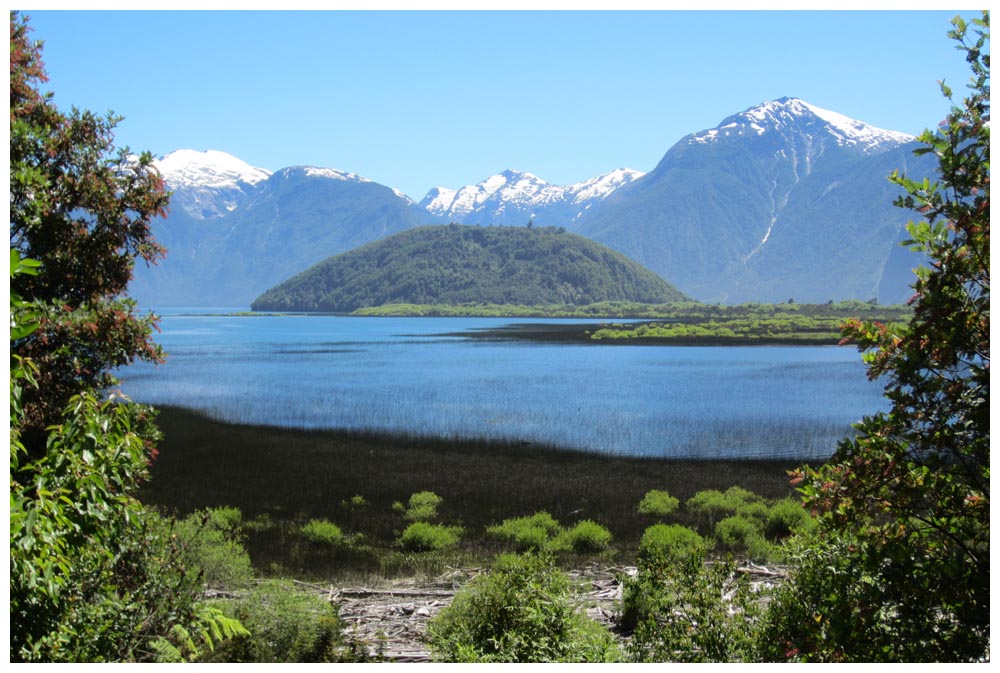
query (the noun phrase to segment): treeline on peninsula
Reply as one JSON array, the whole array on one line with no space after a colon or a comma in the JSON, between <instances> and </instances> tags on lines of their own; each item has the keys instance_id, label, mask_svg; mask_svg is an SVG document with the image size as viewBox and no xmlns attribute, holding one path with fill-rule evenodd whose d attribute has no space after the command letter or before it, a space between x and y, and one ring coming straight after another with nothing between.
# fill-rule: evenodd
<instances>
[{"instance_id":1,"label":"treeline on peninsula","mask_svg":"<svg viewBox=\"0 0 1000 673\"><path fill-rule=\"evenodd\" d=\"M846 322L857 319L874 321L885 324L907 323L912 316L912 310L906 305L881 306L871 302L847 301L827 304L744 304L732 306L718 305L692 305L676 306L660 315L655 321L638 324L612 324L595 331L589 336L596 340L633 340L687 342L711 341L717 343L737 342L838 343L843 339L843 328Z\"/></svg>"},{"instance_id":2,"label":"treeline on peninsula","mask_svg":"<svg viewBox=\"0 0 1000 673\"><path fill-rule=\"evenodd\" d=\"M558 331L504 328L496 331L511 337L556 339L574 341L632 342L735 343L838 343L842 337L842 324L851 319L871 320L887 324L908 322L913 314L909 306L880 304L852 300L822 304L764 304L752 303L732 305L677 302L666 304L644 304L632 302L597 302L583 306L561 305L535 306L483 304L441 305L396 304L359 309L351 313L358 316L445 317L592 318L601 322L595 325L568 325ZM613 323L608 321L620 319L643 322Z\"/></svg>"}]
</instances>

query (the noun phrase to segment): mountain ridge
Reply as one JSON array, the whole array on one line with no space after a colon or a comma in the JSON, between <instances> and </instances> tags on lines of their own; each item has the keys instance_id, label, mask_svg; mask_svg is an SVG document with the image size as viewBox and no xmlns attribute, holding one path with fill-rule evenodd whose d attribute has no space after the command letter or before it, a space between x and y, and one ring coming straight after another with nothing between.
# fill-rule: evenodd
<instances>
[{"instance_id":1,"label":"mountain ridge","mask_svg":"<svg viewBox=\"0 0 1000 673\"><path fill-rule=\"evenodd\" d=\"M433 215L449 219L466 220L475 217L491 222L508 214L508 209L515 209L530 220L537 216L547 219L551 217L547 211L558 209L565 211L563 223L570 224L581 216L594 203L605 199L621 187L642 176L642 172L627 168L618 168L582 182L564 186L554 185L531 173L510 169L506 169L477 183L454 190L443 187L432 188L418 204Z\"/></svg>"},{"instance_id":2,"label":"mountain ridge","mask_svg":"<svg viewBox=\"0 0 1000 673\"><path fill-rule=\"evenodd\" d=\"M933 168L911 156L912 136L878 128L788 96L757 105L726 118L715 127L688 134L675 143L649 173L621 168L568 187L553 185L531 173L507 169L476 184L453 190L435 187L418 203L401 192L345 170L307 166L287 167L272 173L220 152L177 151L159 160L166 183L175 191L168 223L154 222L154 235L171 251L166 261L154 269L137 269L133 295L143 303L244 305L293 270L407 228L443 223L564 226L633 258L696 299L715 302L855 299L894 302L908 298L912 275L895 246L904 236L905 215L892 205L895 189L886 178L893 168L908 166L915 176L932 175ZM193 160L198 170L183 171L183 157ZM205 166L217 160L216 176Z\"/></svg>"},{"instance_id":3,"label":"mountain ridge","mask_svg":"<svg viewBox=\"0 0 1000 673\"><path fill-rule=\"evenodd\" d=\"M933 172L932 162L911 157L916 142L907 134L880 129L816 107L793 97L764 103L724 119L717 127L687 135L667 151L657 166L587 218L576 231L638 260L684 291L703 301L733 303L750 301L781 302L790 299L818 303L846 298L896 303L907 299L913 273L887 261L905 235L906 214L892 204L900 190L887 179L893 168L909 165L926 176Z\"/></svg>"}]
</instances>

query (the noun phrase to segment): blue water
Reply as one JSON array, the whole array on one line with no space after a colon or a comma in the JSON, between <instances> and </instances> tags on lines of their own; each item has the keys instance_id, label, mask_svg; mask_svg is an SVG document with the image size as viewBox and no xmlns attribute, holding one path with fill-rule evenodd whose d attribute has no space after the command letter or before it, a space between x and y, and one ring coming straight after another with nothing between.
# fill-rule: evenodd
<instances>
[{"instance_id":1,"label":"blue water","mask_svg":"<svg viewBox=\"0 0 1000 673\"><path fill-rule=\"evenodd\" d=\"M885 407L881 385L868 381L857 350L849 347L705 347L578 345L476 340L442 334L528 322L555 322L551 320L438 318L364 318L333 316L223 316L164 312L158 341L168 353L166 365L135 365L120 371L123 391L138 402L194 408L220 420L268 425L310 428L368 429L462 438L489 438L531 442L604 453L669 457L764 457L805 459L826 458L859 418Z\"/></svg>"}]
</instances>

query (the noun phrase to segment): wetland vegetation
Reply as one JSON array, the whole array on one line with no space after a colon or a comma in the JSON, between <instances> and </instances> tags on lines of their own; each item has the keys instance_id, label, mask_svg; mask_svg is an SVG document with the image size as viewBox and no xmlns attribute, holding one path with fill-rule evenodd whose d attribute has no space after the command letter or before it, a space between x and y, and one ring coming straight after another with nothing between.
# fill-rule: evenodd
<instances>
[{"instance_id":1,"label":"wetland vegetation","mask_svg":"<svg viewBox=\"0 0 1000 673\"><path fill-rule=\"evenodd\" d=\"M608 560L631 561L646 529L658 519L639 511L639 504L650 490L666 491L684 503L701 491L725 491L735 485L773 502L795 495L787 473L799 463L788 461L733 461L663 460L605 456L516 443L452 440L384 434L254 427L215 421L192 411L167 407L159 412L158 423L165 435L149 481L142 490L143 501L182 516L208 508L235 507L243 514L247 548L258 572L316 579L441 571L447 563L481 565L483 559L507 547L499 537L486 532L507 520L545 512L566 529L589 519L607 529L613 537L603 554ZM459 544L430 554L411 554L399 542L402 532L421 516L406 512L412 496L427 491L441 498L430 521L463 528ZM343 536L329 535L345 544L316 544L321 534L299 535L299 530L320 519L338 526ZM694 527L709 537L712 531L696 512L680 508L669 520Z\"/></svg>"}]
</instances>

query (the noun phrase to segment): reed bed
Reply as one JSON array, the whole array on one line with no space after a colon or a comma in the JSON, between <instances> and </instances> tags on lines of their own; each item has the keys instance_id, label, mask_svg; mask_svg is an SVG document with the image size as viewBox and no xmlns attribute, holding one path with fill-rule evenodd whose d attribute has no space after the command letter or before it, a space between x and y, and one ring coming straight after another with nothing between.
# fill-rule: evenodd
<instances>
[{"instance_id":1,"label":"reed bed","mask_svg":"<svg viewBox=\"0 0 1000 673\"><path fill-rule=\"evenodd\" d=\"M188 409L163 407L158 422L164 434L151 476L141 495L144 502L180 516L206 507L239 507L247 524L247 546L259 571L280 570L322 576L348 571L386 573L419 570L435 557L407 555L393 545L405 523L393 505L420 491L432 491L443 498L438 520L464 528L463 545L447 558L450 563L474 560L493 550L484 530L506 519L545 510L565 526L590 518L612 531L615 550L634 549L646 527L656 522L637 512L638 503L649 489L667 490L683 502L699 491L740 486L771 499L793 494L786 472L799 464L788 460L670 460L615 456L564 450L529 443L447 439L373 433L264 427L220 422ZM337 548L317 548L294 534L299 527L313 518L334 521L354 543ZM675 522L695 526L697 521L684 521L683 514Z\"/></svg>"}]
</instances>

